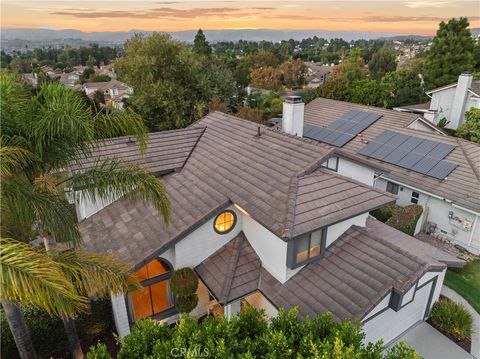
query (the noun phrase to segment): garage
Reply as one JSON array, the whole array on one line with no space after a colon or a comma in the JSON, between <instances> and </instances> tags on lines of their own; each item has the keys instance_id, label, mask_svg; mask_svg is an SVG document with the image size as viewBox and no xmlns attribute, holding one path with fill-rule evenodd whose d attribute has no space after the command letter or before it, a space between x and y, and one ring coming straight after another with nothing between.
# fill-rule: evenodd
<instances>
[{"instance_id":1,"label":"garage","mask_svg":"<svg viewBox=\"0 0 480 359\"><path fill-rule=\"evenodd\" d=\"M397 312L391 308L391 301L386 302L390 302L390 306L387 304L384 309L374 308L375 314L366 316L367 319L363 322L364 331L366 335L365 342L374 342L382 339L385 346L416 323L423 320L427 311L427 306L430 308L437 278L436 276L426 282L413 288L403 296L401 308Z\"/></svg>"}]
</instances>

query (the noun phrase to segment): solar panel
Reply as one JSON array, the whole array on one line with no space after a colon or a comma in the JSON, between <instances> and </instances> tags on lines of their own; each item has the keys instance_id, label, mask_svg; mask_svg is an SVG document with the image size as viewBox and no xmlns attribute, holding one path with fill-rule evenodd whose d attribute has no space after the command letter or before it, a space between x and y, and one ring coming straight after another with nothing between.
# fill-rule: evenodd
<instances>
[{"instance_id":1,"label":"solar panel","mask_svg":"<svg viewBox=\"0 0 480 359\"><path fill-rule=\"evenodd\" d=\"M436 141L429 140L392 131L386 130L361 149L359 153L369 157L393 164L439 179L443 180L456 168L456 164L442 160L456 147L453 145Z\"/></svg>"},{"instance_id":2,"label":"solar panel","mask_svg":"<svg viewBox=\"0 0 480 359\"><path fill-rule=\"evenodd\" d=\"M310 125L305 125L303 135L304 137L309 138L329 144L338 147L342 147L356 136L367 128L382 116L382 115L378 113L354 110L350 110L326 128Z\"/></svg>"}]
</instances>

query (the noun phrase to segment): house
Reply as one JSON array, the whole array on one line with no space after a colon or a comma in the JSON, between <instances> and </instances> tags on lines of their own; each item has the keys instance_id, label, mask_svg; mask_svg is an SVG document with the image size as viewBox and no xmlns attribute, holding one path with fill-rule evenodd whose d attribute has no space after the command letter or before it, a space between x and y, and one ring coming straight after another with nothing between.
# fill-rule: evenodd
<instances>
[{"instance_id":1,"label":"house","mask_svg":"<svg viewBox=\"0 0 480 359\"><path fill-rule=\"evenodd\" d=\"M387 172L376 172L375 188L388 191L398 196L397 204L404 206L413 203L421 205L425 210L415 234L422 229L441 239L461 246L475 254L480 254L480 145L460 138L445 136L442 132L431 126L419 115L339 101L318 98L306 105L304 118L306 126L315 126L319 128L330 128L338 119L352 111L372 112L379 116L368 127L356 127L346 143L337 143L336 147L385 167ZM333 143L328 138L320 141Z\"/></svg>"},{"instance_id":2,"label":"house","mask_svg":"<svg viewBox=\"0 0 480 359\"><path fill-rule=\"evenodd\" d=\"M129 95L133 93L133 89L124 83L119 81L115 79L111 79L110 81L106 82L88 82L84 84L83 88L87 96L93 98L96 92L100 92L103 94L105 101L105 106L111 106L118 109L123 109L123 100L129 97Z\"/></svg>"},{"instance_id":3,"label":"house","mask_svg":"<svg viewBox=\"0 0 480 359\"><path fill-rule=\"evenodd\" d=\"M319 86L324 84L332 69L330 66L324 65L318 65L312 62L305 62L308 71L306 79L307 86L310 88L316 88Z\"/></svg>"},{"instance_id":4,"label":"house","mask_svg":"<svg viewBox=\"0 0 480 359\"><path fill-rule=\"evenodd\" d=\"M377 173L389 173L384 165L340 148L302 137L304 106L297 96L285 99L283 120L284 132L218 112L211 113L188 128L150 134L148 150L142 157L133 139L127 136L101 142L96 146L92 158L71 168L74 173L84 171L99 159L112 158L145 166L162 178L171 201L171 220L167 226L151 206L134 203L126 199L115 199L105 202L83 199L77 206L80 230L86 250L113 255L131 264L145 288L127 295L112 295L112 304L117 330L121 336L127 335L136 319L149 317L170 323L178 319L168 281L174 269L192 267L199 277L198 304L191 314L198 316L220 311L228 318L240 311L243 301L263 310L270 316L275 316L280 308L298 307L302 318L330 311L336 320L355 319L363 321L367 342L383 339L386 345L416 323L428 317L432 305L438 298L447 266L461 266L465 263L453 256L383 224L369 216L370 211L397 201L397 196L374 187Z\"/></svg>"},{"instance_id":5,"label":"house","mask_svg":"<svg viewBox=\"0 0 480 359\"><path fill-rule=\"evenodd\" d=\"M69 73L63 73L60 75L59 82L66 86L70 88L75 88L78 83L80 76L82 72L74 71L73 71Z\"/></svg>"},{"instance_id":6,"label":"house","mask_svg":"<svg viewBox=\"0 0 480 359\"><path fill-rule=\"evenodd\" d=\"M457 83L431 90L425 93L431 98L430 103L400 107L394 110L419 114L435 124L444 118L448 121L447 128L455 129L463 124L465 112L472 108L480 108L480 80L473 80L472 74L468 73L462 73L459 77Z\"/></svg>"}]
</instances>

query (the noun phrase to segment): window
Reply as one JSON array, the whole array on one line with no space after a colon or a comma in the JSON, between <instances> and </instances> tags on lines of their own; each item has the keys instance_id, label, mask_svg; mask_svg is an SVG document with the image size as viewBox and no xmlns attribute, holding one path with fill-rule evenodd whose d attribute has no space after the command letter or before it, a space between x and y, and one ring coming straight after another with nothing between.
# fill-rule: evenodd
<instances>
[{"instance_id":1,"label":"window","mask_svg":"<svg viewBox=\"0 0 480 359\"><path fill-rule=\"evenodd\" d=\"M131 293L130 298L134 319L137 320L148 317L154 316L159 313L163 312L173 307L173 297L170 291L169 280L171 273L171 268L165 261L154 259L146 265L138 270L135 275L144 288L135 291Z\"/></svg>"},{"instance_id":2,"label":"window","mask_svg":"<svg viewBox=\"0 0 480 359\"><path fill-rule=\"evenodd\" d=\"M215 219L214 224L214 228L217 233L221 234L225 234L231 231L234 227L236 223L236 216L234 212L230 210L228 210L219 214Z\"/></svg>"},{"instance_id":3,"label":"window","mask_svg":"<svg viewBox=\"0 0 480 359\"><path fill-rule=\"evenodd\" d=\"M399 190L399 185L391 182L387 182L387 184L386 191L395 195L397 195Z\"/></svg>"},{"instance_id":4,"label":"window","mask_svg":"<svg viewBox=\"0 0 480 359\"><path fill-rule=\"evenodd\" d=\"M411 203L416 204L418 203L419 195L419 193L414 191L412 191L411 199Z\"/></svg>"},{"instance_id":5,"label":"window","mask_svg":"<svg viewBox=\"0 0 480 359\"><path fill-rule=\"evenodd\" d=\"M329 157L322 165L322 166L334 171L338 171L338 157Z\"/></svg>"},{"instance_id":6,"label":"window","mask_svg":"<svg viewBox=\"0 0 480 359\"><path fill-rule=\"evenodd\" d=\"M295 240L290 244L291 248L291 253L289 256L289 267L294 268L320 255L322 251L323 230L319 230L303 236Z\"/></svg>"}]
</instances>

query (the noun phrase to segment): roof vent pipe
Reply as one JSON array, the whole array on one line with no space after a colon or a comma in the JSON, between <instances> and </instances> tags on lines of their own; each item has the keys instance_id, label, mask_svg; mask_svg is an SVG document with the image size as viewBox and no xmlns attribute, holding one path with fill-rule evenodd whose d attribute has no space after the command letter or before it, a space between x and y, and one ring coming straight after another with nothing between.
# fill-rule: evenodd
<instances>
[{"instance_id":1,"label":"roof vent pipe","mask_svg":"<svg viewBox=\"0 0 480 359\"><path fill-rule=\"evenodd\" d=\"M304 115L304 111L305 105L302 100L301 96L287 96L283 104L283 111L282 128L283 132L300 137L303 137Z\"/></svg>"}]
</instances>

